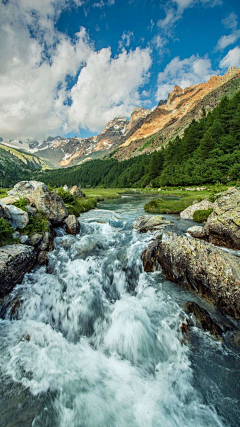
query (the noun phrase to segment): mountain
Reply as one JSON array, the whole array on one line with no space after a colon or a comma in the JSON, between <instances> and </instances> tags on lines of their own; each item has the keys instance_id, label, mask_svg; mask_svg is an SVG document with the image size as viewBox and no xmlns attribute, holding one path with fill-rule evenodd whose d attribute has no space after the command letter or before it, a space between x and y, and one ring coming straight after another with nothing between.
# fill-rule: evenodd
<instances>
[{"instance_id":1,"label":"mountain","mask_svg":"<svg viewBox=\"0 0 240 427\"><path fill-rule=\"evenodd\" d=\"M202 117L203 111L207 112L216 107L224 96L232 97L240 88L240 68L231 67L225 75L221 76L213 76L205 83L194 86L193 85L183 90L180 86L175 86L174 90L169 93L167 101L160 101L158 106L148 115L141 126L122 144L114 155L114 157L120 160L126 159L140 154L143 152L151 152L157 149L163 145L164 146L174 137L183 135L184 131L192 121L194 119L198 120Z\"/></svg>"},{"instance_id":2,"label":"mountain","mask_svg":"<svg viewBox=\"0 0 240 427\"><path fill-rule=\"evenodd\" d=\"M47 166L45 162L41 159L35 155L33 154L28 153L22 150L16 149L2 143L0 143L0 149L5 151L11 153L11 155L18 159L26 165L27 167L40 170L43 169L47 168Z\"/></svg>"},{"instance_id":3,"label":"mountain","mask_svg":"<svg viewBox=\"0 0 240 427\"><path fill-rule=\"evenodd\" d=\"M179 134L180 138L193 119L199 120L205 112L212 111L226 94L230 98L240 89L240 68L231 67L225 75L213 76L206 82L183 89L177 85L169 94L167 100L160 100L157 106L153 111L139 107L135 108L129 120L124 117L117 117L110 121L99 135L86 138L75 137L70 139L59 136L49 137L42 143L35 141L10 141L7 145L13 148L20 147L41 159L43 163L55 168L81 164L86 161L110 156L122 161L145 153L149 153L166 146L170 140Z\"/></svg>"},{"instance_id":4,"label":"mountain","mask_svg":"<svg viewBox=\"0 0 240 427\"><path fill-rule=\"evenodd\" d=\"M102 157L115 149L127 139L139 128L146 118L151 112L151 110L136 107L131 116L129 121L124 117L117 117L110 121L99 135L87 138L73 137L75 138L65 138L58 136L55 139L50 137L40 145L38 145L37 150L33 153L42 158L51 165L62 167L78 164L84 161L96 158Z\"/></svg>"}]
</instances>

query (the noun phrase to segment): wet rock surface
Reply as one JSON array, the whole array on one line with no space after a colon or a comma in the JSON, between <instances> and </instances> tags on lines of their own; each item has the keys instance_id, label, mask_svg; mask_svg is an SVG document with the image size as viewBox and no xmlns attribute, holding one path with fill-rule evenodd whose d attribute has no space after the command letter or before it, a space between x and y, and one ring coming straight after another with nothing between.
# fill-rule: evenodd
<instances>
[{"instance_id":1,"label":"wet rock surface","mask_svg":"<svg viewBox=\"0 0 240 427\"><path fill-rule=\"evenodd\" d=\"M240 264L238 259L207 242L177 235L169 232L152 242L142 255L143 263L145 271L153 271L157 269L161 266L168 279L197 292L205 297L209 300L224 313L232 316L239 320L240 316Z\"/></svg>"},{"instance_id":2,"label":"wet rock surface","mask_svg":"<svg viewBox=\"0 0 240 427\"><path fill-rule=\"evenodd\" d=\"M213 212L208 218L207 222L204 228L205 232L210 236L209 241L216 245L221 246L225 246L232 249L240 249L240 191L235 188L232 188L222 194L215 202L213 206Z\"/></svg>"},{"instance_id":3,"label":"wet rock surface","mask_svg":"<svg viewBox=\"0 0 240 427\"><path fill-rule=\"evenodd\" d=\"M134 227L137 231L142 232L144 233L148 231L161 230L172 223L168 220L164 217L160 215L151 216L147 215L145 215L137 218Z\"/></svg>"},{"instance_id":4,"label":"wet rock surface","mask_svg":"<svg viewBox=\"0 0 240 427\"><path fill-rule=\"evenodd\" d=\"M207 331L218 340L222 340L221 336L223 331L222 330L218 324L212 319L207 311L195 302L190 301L185 304L185 312L190 315L190 319L193 321L192 322L190 321L190 325L192 323L204 331ZM192 320L191 317L191 316L193 316Z\"/></svg>"},{"instance_id":5,"label":"wet rock surface","mask_svg":"<svg viewBox=\"0 0 240 427\"><path fill-rule=\"evenodd\" d=\"M69 234L75 235L79 233L80 229L80 224L75 215L70 215L65 219L66 231Z\"/></svg>"},{"instance_id":6,"label":"wet rock surface","mask_svg":"<svg viewBox=\"0 0 240 427\"><path fill-rule=\"evenodd\" d=\"M34 248L30 246L19 244L20 245L14 244L16 245L7 245L1 248L0 249L0 296L1 298L10 292L16 284L21 282L26 272L29 272L35 264L36 260L37 254Z\"/></svg>"}]
</instances>

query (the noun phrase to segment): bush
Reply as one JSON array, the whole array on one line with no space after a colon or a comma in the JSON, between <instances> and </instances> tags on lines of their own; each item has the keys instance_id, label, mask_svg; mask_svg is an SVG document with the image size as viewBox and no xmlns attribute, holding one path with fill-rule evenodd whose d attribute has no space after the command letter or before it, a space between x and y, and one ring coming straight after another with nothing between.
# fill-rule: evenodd
<instances>
[{"instance_id":1,"label":"bush","mask_svg":"<svg viewBox=\"0 0 240 427\"><path fill-rule=\"evenodd\" d=\"M67 203L65 204L69 214L72 214L79 217L80 213L90 211L88 210L93 209L96 207L97 203L97 198L92 198L94 197L89 198L85 197L87 198L74 198L74 201L71 203Z\"/></svg>"},{"instance_id":2,"label":"bush","mask_svg":"<svg viewBox=\"0 0 240 427\"><path fill-rule=\"evenodd\" d=\"M198 210L193 213L193 220L197 222L201 223L206 222L209 216L213 211L213 209L209 209L205 210Z\"/></svg>"},{"instance_id":3,"label":"bush","mask_svg":"<svg viewBox=\"0 0 240 427\"><path fill-rule=\"evenodd\" d=\"M71 203L75 201L75 197L71 194L69 190L64 190L63 187L61 187L57 190L57 194L63 199L64 203Z\"/></svg>"},{"instance_id":4,"label":"bush","mask_svg":"<svg viewBox=\"0 0 240 427\"><path fill-rule=\"evenodd\" d=\"M28 225L24 228L24 234L30 235L30 236L36 233L41 233L50 231L49 230L49 228L48 221L44 212L39 211L33 216L34 215L29 215L29 221Z\"/></svg>"},{"instance_id":5,"label":"bush","mask_svg":"<svg viewBox=\"0 0 240 427\"><path fill-rule=\"evenodd\" d=\"M14 240L12 235L14 231L14 230L10 224L4 219L2 218L0 218L0 246L2 246L8 244L14 243Z\"/></svg>"}]
</instances>

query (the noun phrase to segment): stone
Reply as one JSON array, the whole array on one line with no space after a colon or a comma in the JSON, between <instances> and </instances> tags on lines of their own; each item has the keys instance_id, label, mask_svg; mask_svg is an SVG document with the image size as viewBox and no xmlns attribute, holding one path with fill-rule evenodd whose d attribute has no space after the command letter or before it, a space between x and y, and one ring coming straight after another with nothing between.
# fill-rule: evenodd
<instances>
[{"instance_id":1,"label":"stone","mask_svg":"<svg viewBox=\"0 0 240 427\"><path fill-rule=\"evenodd\" d=\"M64 191L67 191L68 190L68 186L66 185L64 185L63 188Z\"/></svg>"},{"instance_id":2,"label":"stone","mask_svg":"<svg viewBox=\"0 0 240 427\"><path fill-rule=\"evenodd\" d=\"M186 230L186 233L189 233L192 237L202 239L204 239L208 237L208 235L205 230L204 227L198 226L192 226Z\"/></svg>"},{"instance_id":3,"label":"stone","mask_svg":"<svg viewBox=\"0 0 240 427\"><path fill-rule=\"evenodd\" d=\"M85 196L85 195L80 188L81 187L79 187L75 185L76 186L74 186L70 189L70 193L74 196L78 198L86 197Z\"/></svg>"},{"instance_id":4,"label":"stone","mask_svg":"<svg viewBox=\"0 0 240 427\"><path fill-rule=\"evenodd\" d=\"M43 237L44 236L40 233L34 233L36 234L32 235L30 239L31 241L32 246L36 246L42 241Z\"/></svg>"},{"instance_id":5,"label":"stone","mask_svg":"<svg viewBox=\"0 0 240 427\"><path fill-rule=\"evenodd\" d=\"M21 283L24 275L32 269L36 262L37 254L33 247L25 245L19 244L12 245L7 245L1 248L0 249L0 299L11 292L15 285Z\"/></svg>"},{"instance_id":6,"label":"stone","mask_svg":"<svg viewBox=\"0 0 240 427\"><path fill-rule=\"evenodd\" d=\"M134 227L137 231L142 232L144 233L148 231L161 230L166 227L166 226L171 224L171 222L164 217L160 215L156 215L152 216L148 215L144 215L137 218Z\"/></svg>"},{"instance_id":7,"label":"stone","mask_svg":"<svg viewBox=\"0 0 240 427\"><path fill-rule=\"evenodd\" d=\"M10 196L23 198L24 197L28 198L28 197L36 188L40 187L45 190L48 191L48 189L46 185L42 182L36 181L20 181L20 182L16 184L13 188L13 189L8 191L8 195Z\"/></svg>"},{"instance_id":8,"label":"stone","mask_svg":"<svg viewBox=\"0 0 240 427\"><path fill-rule=\"evenodd\" d=\"M20 243L27 245L31 245L31 240L29 236L24 234L25 235L20 236L19 241L20 239Z\"/></svg>"},{"instance_id":9,"label":"stone","mask_svg":"<svg viewBox=\"0 0 240 427\"><path fill-rule=\"evenodd\" d=\"M222 194L215 202L213 206L213 212L208 218L207 222L204 228L205 232L210 235L209 241L218 246L225 246L232 249L240 249L240 192L237 188L232 188Z\"/></svg>"},{"instance_id":10,"label":"stone","mask_svg":"<svg viewBox=\"0 0 240 427\"><path fill-rule=\"evenodd\" d=\"M163 234L162 238L155 239L143 253L142 258L145 271L153 271L157 269L161 266L163 271L168 279L180 285L195 291L209 300L224 313L234 317L240 320L240 262L237 257L231 255L209 243L202 240L194 239L184 236L179 236L173 233L168 232Z\"/></svg>"},{"instance_id":11,"label":"stone","mask_svg":"<svg viewBox=\"0 0 240 427\"><path fill-rule=\"evenodd\" d=\"M75 235L79 233L80 229L80 224L75 215L69 215L65 220L66 228L66 232L69 234Z\"/></svg>"},{"instance_id":12,"label":"stone","mask_svg":"<svg viewBox=\"0 0 240 427\"><path fill-rule=\"evenodd\" d=\"M37 209L29 205L26 206L27 211L30 215L35 216L37 213Z\"/></svg>"},{"instance_id":13,"label":"stone","mask_svg":"<svg viewBox=\"0 0 240 427\"><path fill-rule=\"evenodd\" d=\"M213 207L213 203L207 200L203 200L203 201L194 204L190 206L180 213L180 216L182 219L193 220L193 215L195 211L200 210L205 210L212 209Z\"/></svg>"},{"instance_id":14,"label":"stone","mask_svg":"<svg viewBox=\"0 0 240 427\"><path fill-rule=\"evenodd\" d=\"M4 218L6 220L10 223L14 230L18 229L22 229L25 228L29 221L28 213L19 208L13 205L7 205L1 201L0 202L0 217Z\"/></svg>"},{"instance_id":15,"label":"stone","mask_svg":"<svg viewBox=\"0 0 240 427\"><path fill-rule=\"evenodd\" d=\"M198 305L197 303L193 302L187 302L185 305L185 312L190 315L194 315L194 325L195 325L204 331L207 331L217 339L222 340L221 336L222 332L221 328L218 325L210 316L208 312L203 308Z\"/></svg>"},{"instance_id":16,"label":"stone","mask_svg":"<svg viewBox=\"0 0 240 427\"><path fill-rule=\"evenodd\" d=\"M20 199L18 198L20 197L12 197L11 196L7 197L1 198L1 202L5 203L6 205L13 204Z\"/></svg>"},{"instance_id":17,"label":"stone","mask_svg":"<svg viewBox=\"0 0 240 427\"><path fill-rule=\"evenodd\" d=\"M39 266L43 265L47 265L48 263L48 252L46 251L40 251L38 255L37 262L37 263Z\"/></svg>"},{"instance_id":18,"label":"stone","mask_svg":"<svg viewBox=\"0 0 240 427\"><path fill-rule=\"evenodd\" d=\"M56 237L56 233L54 229L53 228L49 231L51 232L46 232L43 234L43 238L39 247L39 250L42 251L47 251L49 252L53 250L54 248L54 238Z\"/></svg>"},{"instance_id":19,"label":"stone","mask_svg":"<svg viewBox=\"0 0 240 427\"><path fill-rule=\"evenodd\" d=\"M64 220L68 215L68 212L61 197L53 192L50 192L46 186L45 187L39 186L27 197L29 201L31 206L35 207L38 211L42 211L46 214L46 218L50 221L53 226L58 226L63 224Z\"/></svg>"}]
</instances>

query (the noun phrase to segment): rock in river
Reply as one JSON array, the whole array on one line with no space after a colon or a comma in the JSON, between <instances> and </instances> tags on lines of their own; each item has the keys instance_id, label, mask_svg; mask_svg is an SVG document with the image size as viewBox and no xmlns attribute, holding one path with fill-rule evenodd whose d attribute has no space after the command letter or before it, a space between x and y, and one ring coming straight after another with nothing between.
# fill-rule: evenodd
<instances>
[{"instance_id":1,"label":"rock in river","mask_svg":"<svg viewBox=\"0 0 240 427\"><path fill-rule=\"evenodd\" d=\"M203 201L194 204L190 206L180 213L180 217L183 219L193 220L193 214L198 210L207 210L213 208L213 203L207 200L203 200Z\"/></svg>"},{"instance_id":2,"label":"rock in river","mask_svg":"<svg viewBox=\"0 0 240 427\"><path fill-rule=\"evenodd\" d=\"M222 194L222 196L216 200L213 206L213 212L208 218L207 222L204 228L205 232L210 235L209 241L217 245L224 246L234 249L240 249L240 191L235 188L232 188Z\"/></svg>"},{"instance_id":3,"label":"rock in river","mask_svg":"<svg viewBox=\"0 0 240 427\"><path fill-rule=\"evenodd\" d=\"M193 237L202 239L207 238L208 235L204 228L200 226L193 226L189 228L188 228L186 232L190 234Z\"/></svg>"},{"instance_id":4,"label":"rock in river","mask_svg":"<svg viewBox=\"0 0 240 427\"><path fill-rule=\"evenodd\" d=\"M160 215L151 216L149 215L145 215L137 218L134 227L137 231L142 232L152 231L156 230L160 230L164 228L166 226L171 224L171 222L164 217Z\"/></svg>"},{"instance_id":5,"label":"rock in river","mask_svg":"<svg viewBox=\"0 0 240 427\"><path fill-rule=\"evenodd\" d=\"M21 282L26 272L29 272L35 264L37 255L35 249L30 246L19 244L15 244L13 245L7 245L1 248L0 249L0 299L9 293L10 293L13 288L16 284Z\"/></svg>"},{"instance_id":6,"label":"rock in river","mask_svg":"<svg viewBox=\"0 0 240 427\"><path fill-rule=\"evenodd\" d=\"M209 243L201 240L197 240L184 236L179 236L173 233L164 233L163 238L156 238L143 253L142 257L145 271L154 271L160 264L168 279L198 292L209 300L224 313L231 315L238 319L240 318L240 264L238 259Z\"/></svg>"},{"instance_id":7,"label":"rock in river","mask_svg":"<svg viewBox=\"0 0 240 427\"><path fill-rule=\"evenodd\" d=\"M80 229L80 224L75 215L69 215L65 220L66 227L66 231L68 234L72 234L75 235L79 233Z\"/></svg>"}]
</instances>

